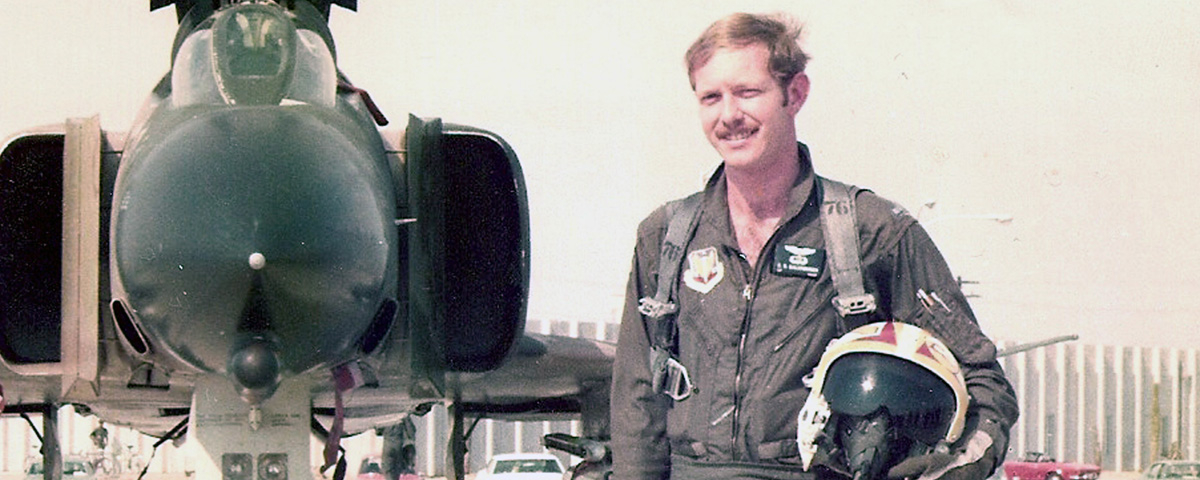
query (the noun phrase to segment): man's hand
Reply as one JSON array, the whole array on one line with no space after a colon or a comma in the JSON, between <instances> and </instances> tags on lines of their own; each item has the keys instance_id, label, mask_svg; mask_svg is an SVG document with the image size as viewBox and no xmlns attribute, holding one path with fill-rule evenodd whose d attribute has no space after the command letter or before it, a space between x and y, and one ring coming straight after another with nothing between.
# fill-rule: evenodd
<instances>
[{"instance_id":1,"label":"man's hand","mask_svg":"<svg viewBox=\"0 0 1200 480\"><path fill-rule=\"evenodd\" d=\"M943 469L954 460L955 455L947 453L932 453L909 458L894 466L888 470L887 475L889 479L897 480L904 479L914 479L919 477L927 471L935 471Z\"/></svg>"},{"instance_id":2,"label":"man's hand","mask_svg":"<svg viewBox=\"0 0 1200 480\"><path fill-rule=\"evenodd\" d=\"M890 480L910 479L921 480L983 480L992 472L996 458L992 452L992 438L985 432L977 430L971 434L963 449L952 453L933 453L909 458L889 469L887 475Z\"/></svg>"},{"instance_id":3,"label":"man's hand","mask_svg":"<svg viewBox=\"0 0 1200 480\"><path fill-rule=\"evenodd\" d=\"M934 453L910 458L891 468L888 472L888 478L896 480L902 479L957 480L983 480L991 473L994 461L989 454L973 462L948 468L959 455L954 455L946 453Z\"/></svg>"}]
</instances>

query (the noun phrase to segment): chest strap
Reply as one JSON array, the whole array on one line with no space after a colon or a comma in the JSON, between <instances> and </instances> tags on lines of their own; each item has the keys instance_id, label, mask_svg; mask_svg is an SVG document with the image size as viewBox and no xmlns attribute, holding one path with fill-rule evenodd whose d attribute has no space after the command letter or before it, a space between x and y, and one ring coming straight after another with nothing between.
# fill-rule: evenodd
<instances>
[{"instance_id":1,"label":"chest strap","mask_svg":"<svg viewBox=\"0 0 1200 480\"><path fill-rule=\"evenodd\" d=\"M855 189L848 185L818 176L822 197L820 219L831 266L831 276L837 293L832 302L841 317L871 313L876 310L875 296L865 293L856 224Z\"/></svg>"}]
</instances>

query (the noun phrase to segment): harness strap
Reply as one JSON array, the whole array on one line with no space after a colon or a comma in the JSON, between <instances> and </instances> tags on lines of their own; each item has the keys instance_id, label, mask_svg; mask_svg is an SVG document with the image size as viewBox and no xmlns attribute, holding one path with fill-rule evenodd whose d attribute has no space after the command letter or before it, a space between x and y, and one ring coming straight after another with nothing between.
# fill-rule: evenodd
<instances>
[{"instance_id":1,"label":"harness strap","mask_svg":"<svg viewBox=\"0 0 1200 480\"><path fill-rule=\"evenodd\" d=\"M658 318L675 313L677 306L672 302L682 263L684 247L696 229L704 192L698 192L685 198L668 202L665 206L665 211L669 221L664 239L661 245L656 295L652 298L642 298L639 302L639 311L645 315Z\"/></svg>"},{"instance_id":2,"label":"harness strap","mask_svg":"<svg viewBox=\"0 0 1200 480\"><path fill-rule=\"evenodd\" d=\"M651 341L650 362L653 391L665 393L677 401L691 396L692 386L686 370L673 356L676 333L675 318L678 308L674 300L685 247L695 231L700 215L700 207L704 197L703 192L698 192L685 198L668 202L665 207L668 222L667 229L660 251L656 294L653 298L645 297L639 300L639 312L654 320L649 332Z\"/></svg>"},{"instance_id":3,"label":"harness strap","mask_svg":"<svg viewBox=\"0 0 1200 480\"><path fill-rule=\"evenodd\" d=\"M870 313L876 310L875 296L865 293L856 224L855 191L854 187L822 177L818 177L823 199L820 217L831 266L831 275L837 295L831 301L841 317Z\"/></svg>"},{"instance_id":4,"label":"harness strap","mask_svg":"<svg viewBox=\"0 0 1200 480\"><path fill-rule=\"evenodd\" d=\"M677 401L688 398L694 390L686 368L675 357L678 306L674 301L685 249L697 227L704 192L698 192L685 198L668 202L665 206L668 225L660 250L656 291L654 297L644 297L639 300L639 312L653 321L649 328L651 346L649 357L652 391L664 393ZM841 317L870 313L876 310L875 296L866 293L863 283L854 199L854 187L818 176L817 184L823 199L819 215L831 265L831 273L837 294L831 301Z\"/></svg>"}]
</instances>

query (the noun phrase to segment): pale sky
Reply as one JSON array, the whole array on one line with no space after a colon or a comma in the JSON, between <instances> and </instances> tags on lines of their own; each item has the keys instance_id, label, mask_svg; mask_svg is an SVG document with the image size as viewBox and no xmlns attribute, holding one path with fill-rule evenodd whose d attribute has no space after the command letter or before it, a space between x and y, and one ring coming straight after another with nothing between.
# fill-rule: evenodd
<instances>
[{"instance_id":1,"label":"pale sky","mask_svg":"<svg viewBox=\"0 0 1200 480\"><path fill-rule=\"evenodd\" d=\"M695 190L719 160L702 136L682 64L682 53L706 25L732 11L789 11L805 24L812 91L798 118L799 135L812 149L818 173L868 187L918 213L958 275L977 283L966 287L984 330L999 340L1029 340L1075 332L1086 343L1190 348L1200 344L1200 253L1193 247L1200 234L1195 187L1200 171L1200 2L1185 0L1138 2L1107 0L917 0L882 2L769 1L643 1L361 0L358 14L335 8L332 22L341 68L398 123L410 113L489 129L503 136L522 158L531 207L533 280L529 314L536 318L617 321L637 222L657 204ZM28 127L98 113L105 128L124 131L148 90L167 69L175 22L171 8L148 14L147 1L0 1L7 22L0 35L0 136ZM987 218L1012 217L1007 224Z\"/></svg>"}]
</instances>

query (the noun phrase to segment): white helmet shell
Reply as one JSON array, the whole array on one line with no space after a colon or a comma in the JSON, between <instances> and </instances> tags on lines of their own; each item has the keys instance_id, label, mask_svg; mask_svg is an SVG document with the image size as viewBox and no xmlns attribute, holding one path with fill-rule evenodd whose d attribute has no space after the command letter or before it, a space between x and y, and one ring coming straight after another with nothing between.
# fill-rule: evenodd
<instances>
[{"instance_id":1,"label":"white helmet shell","mask_svg":"<svg viewBox=\"0 0 1200 480\"><path fill-rule=\"evenodd\" d=\"M909 324L890 321L862 326L831 342L824 352L811 380L810 393L798 417L798 442L804 468L808 469L817 451L819 436L832 416L837 413L863 415L881 406L894 410L925 408L920 404L924 397L941 395L952 407L933 432L926 432L926 436L935 435L938 442L954 443L963 432L969 397L960 367L954 356L942 342L923 329ZM894 385L873 385L881 379L872 376L855 377L856 385L845 385L845 378L829 383L831 371L844 358L867 360L879 367L898 367L909 372L890 372ZM913 373L927 380L923 387L917 382L908 382ZM932 384L937 385L938 394L925 389ZM848 398L854 395L867 398L860 402Z\"/></svg>"}]
</instances>

